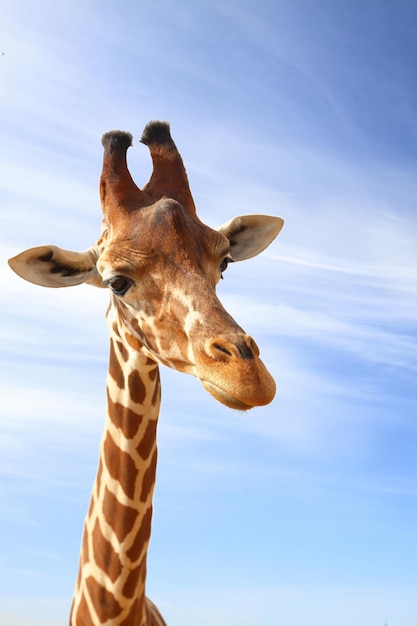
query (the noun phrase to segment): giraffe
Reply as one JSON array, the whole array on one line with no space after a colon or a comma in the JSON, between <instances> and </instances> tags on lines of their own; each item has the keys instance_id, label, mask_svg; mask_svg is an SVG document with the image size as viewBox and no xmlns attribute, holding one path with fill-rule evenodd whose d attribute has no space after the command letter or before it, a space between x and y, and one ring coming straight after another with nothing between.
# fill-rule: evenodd
<instances>
[{"instance_id":1,"label":"giraffe","mask_svg":"<svg viewBox=\"0 0 417 626\"><path fill-rule=\"evenodd\" d=\"M10 267L25 280L45 287L67 287L85 283L110 290L110 302L107 319L110 335L110 349L107 379L107 413L100 448L98 467L82 537L78 574L70 614L70 626L163 626L165 622L145 593L147 553L151 531L152 505L157 459L156 435L161 395L159 364L194 375L215 399L228 407L242 411L271 403L275 394L275 382L259 357L259 350L254 340L244 332L222 306L216 294L216 285L230 263L248 259L262 252L276 237L284 224L280 218L261 215L238 216L214 230L203 224L198 217L181 156L171 136L169 123L153 121L146 125L140 141L149 148L153 164L150 179L141 190L134 182L127 166L127 150L132 144L132 134L122 131L111 131L102 136L104 154L100 185L100 195L103 213L102 231L98 241L84 252L76 252L49 245L29 249L9 260Z\"/></svg>"}]
</instances>

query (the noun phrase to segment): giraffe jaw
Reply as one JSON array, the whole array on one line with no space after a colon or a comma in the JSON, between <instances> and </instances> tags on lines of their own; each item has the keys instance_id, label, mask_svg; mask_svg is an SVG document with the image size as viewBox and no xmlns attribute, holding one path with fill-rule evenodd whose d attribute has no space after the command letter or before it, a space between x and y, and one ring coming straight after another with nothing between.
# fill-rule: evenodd
<instances>
[{"instance_id":1,"label":"giraffe jaw","mask_svg":"<svg viewBox=\"0 0 417 626\"><path fill-rule=\"evenodd\" d=\"M206 380L200 380L203 386L215 399L229 408L242 411L246 411L251 409L255 406L246 403L232 396L223 389L212 383Z\"/></svg>"}]
</instances>

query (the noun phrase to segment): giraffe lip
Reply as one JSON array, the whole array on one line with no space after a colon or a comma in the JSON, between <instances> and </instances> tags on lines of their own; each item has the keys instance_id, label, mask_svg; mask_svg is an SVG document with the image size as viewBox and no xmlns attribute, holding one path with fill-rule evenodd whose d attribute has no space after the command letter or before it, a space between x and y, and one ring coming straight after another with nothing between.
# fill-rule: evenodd
<instances>
[{"instance_id":1,"label":"giraffe lip","mask_svg":"<svg viewBox=\"0 0 417 626\"><path fill-rule=\"evenodd\" d=\"M253 408L253 405L244 402L232 396L226 391L222 388L209 381L200 379L203 386L213 397L221 403L230 408L238 410L245 411Z\"/></svg>"}]
</instances>

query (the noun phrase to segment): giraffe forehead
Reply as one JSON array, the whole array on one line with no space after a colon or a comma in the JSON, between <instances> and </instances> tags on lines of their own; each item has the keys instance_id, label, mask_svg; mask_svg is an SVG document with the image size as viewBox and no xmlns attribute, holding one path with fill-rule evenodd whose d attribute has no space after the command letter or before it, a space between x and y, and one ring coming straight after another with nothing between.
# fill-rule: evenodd
<instances>
[{"instance_id":1,"label":"giraffe forehead","mask_svg":"<svg viewBox=\"0 0 417 626\"><path fill-rule=\"evenodd\" d=\"M107 237L103 237L101 246L102 252L98 266L112 265L129 273L133 272L137 266L141 271L149 262L154 265L160 263L175 263L179 266L196 267L207 261L216 261L220 257L228 253L229 243L226 237L210 227L205 225L187 211L176 201L164 198L153 205L128 214L122 214L117 224L112 224L108 231Z\"/></svg>"}]
</instances>

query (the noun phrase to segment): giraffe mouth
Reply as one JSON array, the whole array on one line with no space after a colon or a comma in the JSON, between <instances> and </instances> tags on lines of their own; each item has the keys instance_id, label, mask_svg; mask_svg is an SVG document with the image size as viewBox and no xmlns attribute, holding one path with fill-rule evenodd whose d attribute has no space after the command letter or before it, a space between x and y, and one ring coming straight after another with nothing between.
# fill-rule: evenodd
<instances>
[{"instance_id":1,"label":"giraffe mouth","mask_svg":"<svg viewBox=\"0 0 417 626\"><path fill-rule=\"evenodd\" d=\"M246 403L230 395L228 392L209 381L200 379L203 386L215 399L229 408L230 408L242 411L246 411L252 409L254 405Z\"/></svg>"}]
</instances>

